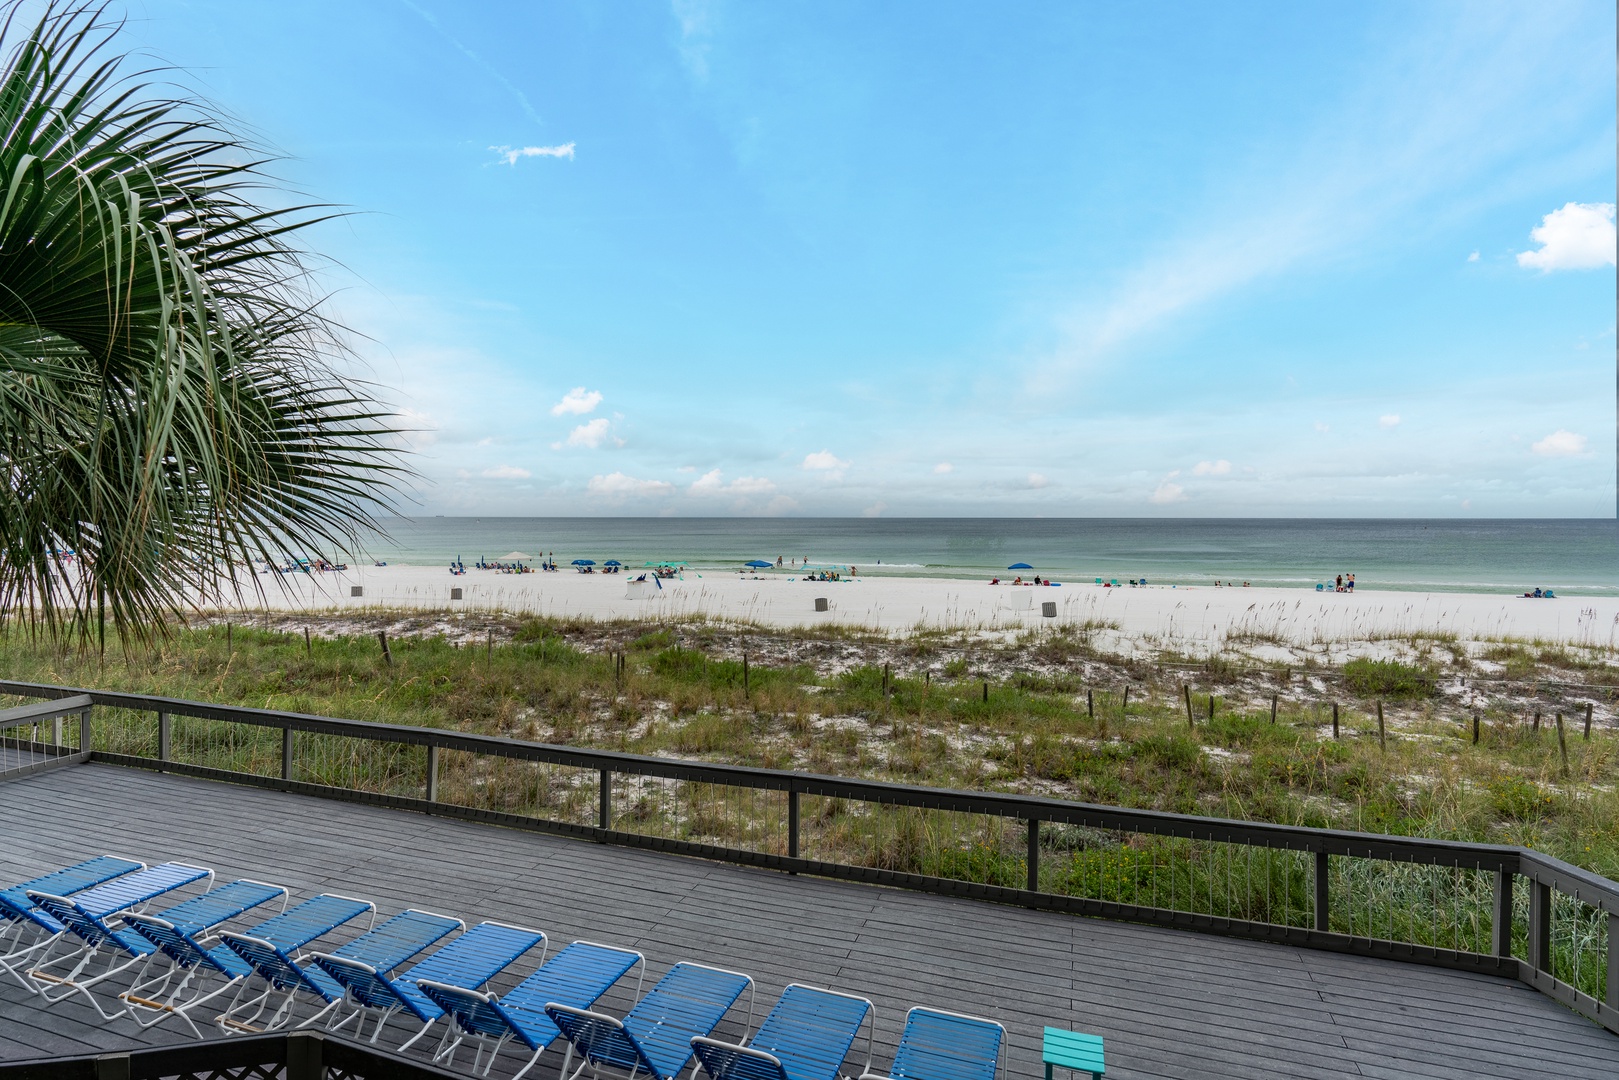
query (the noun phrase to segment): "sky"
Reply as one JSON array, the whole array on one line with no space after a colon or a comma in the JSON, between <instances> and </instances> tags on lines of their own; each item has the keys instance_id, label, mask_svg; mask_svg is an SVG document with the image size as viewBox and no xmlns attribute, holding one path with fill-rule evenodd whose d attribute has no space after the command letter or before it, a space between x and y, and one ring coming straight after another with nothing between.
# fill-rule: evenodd
<instances>
[{"instance_id":1,"label":"sky","mask_svg":"<svg viewBox=\"0 0 1619 1080\"><path fill-rule=\"evenodd\" d=\"M1615 9L1613 3L1034 3L1009 8L959 3L601 3L417 0L124 0L124 44L161 60L284 160L275 169L291 188L352 212L306 232L331 312L354 330L360 372L402 417L418 473L407 512L444 515L1615 516Z\"/></svg>"}]
</instances>

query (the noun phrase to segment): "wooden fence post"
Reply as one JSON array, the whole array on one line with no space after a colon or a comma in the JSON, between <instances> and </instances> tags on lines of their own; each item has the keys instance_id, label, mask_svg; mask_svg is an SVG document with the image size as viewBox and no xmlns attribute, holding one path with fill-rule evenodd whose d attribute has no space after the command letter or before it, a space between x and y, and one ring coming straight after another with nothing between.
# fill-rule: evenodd
<instances>
[{"instance_id":1,"label":"wooden fence post","mask_svg":"<svg viewBox=\"0 0 1619 1080\"><path fill-rule=\"evenodd\" d=\"M1216 697L1211 693L1208 700L1208 719L1212 721L1215 717L1216 703Z\"/></svg>"},{"instance_id":2,"label":"wooden fence post","mask_svg":"<svg viewBox=\"0 0 1619 1080\"><path fill-rule=\"evenodd\" d=\"M1583 738L1588 741L1591 735L1593 711L1593 703L1589 701L1586 704ZM1619 967L1619 965L1614 966Z\"/></svg>"},{"instance_id":3,"label":"wooden fence post","mask_svg":"<svg viewBox=\"0 0 1619 1080\"><path fill-rule=\"evenodd\" d=\"M1386 733L1384 716L1383 703L1381 699L1379 699L1376 706L1377 710L1378 730L1381 749L1386 751Z\"/></svg>"},{"instance_id":4,"label":"wooden fence post","mask_svg":"<svg viewBox=\"0 0 1619 1080\"><path fill-rule=\"evenodd\" d=\"M1339 738L1339 708L1338 704L1335 700L1332 704L1332 724L1333 736L1335 739Z\"/></svg>"},{"instance_id":5,"label":"wooden fence post","mask_svg":"<svg viewBox=\"0 0 1619 1080\"><path fill-rule=\"evenodd\" d=\"M1189 728L1195 728L1195 722L1192 707L1189 684L1183 682L1183 693L1188 721Z\"/></svg>"},{"instance_id":6,"label":"wooden fence post","mask_svg":"<svg viewBox=\"0 0 1619 1080\"><path fill-rule=\"evenodd\" d=\"M1480 716L1476 711L1472 718L1472 741L1473 745L1478 745L1480 740Z\"/></svg>"},{"instance_id":7,"label":"wooden fence post","mask_svg":"<svg viewBox=\"0 0 1619 1080\"><path fill-rule=\"evenodd\" d=\"M1271 699L1270 722L1273 726L1276 722L1277 717L1278 701L1279 695L1274 691Z\"/></svg>"},{"instance_id":8,"label":"wooden fence post","mask_svg":"<svg viewBox=\"0 0 1619 1080\"><path fill-rule=\"evenodd\" d=\"M1092 689L1087 689L1087 716L1094 719L1094 695Z\"/></svg>"},{"instance_id":9,"label":"wooden fence post","mask_svg":"<svg viewBox=\"0 0 1619 1080\"><path fill-rule=\"evenodd\" d=\"M1561 762L1562 775L1566 778L1570 775L1570 770L1563 718L1562 712L1556 712L1556 726Z\"/></svg>"},{"instance_id":10,"label":"wooden fence post","mask_svg":"<svg viewBox=\"0 0 1619 1080\"><path fill-rule=\"evenodd\" d=\"M985 704L989 701L989 688L988 683L986 680L983 684L982 700Z\"/></svg>"},{"instance_id":11,"label":"wooden fence post","mask_svg":"<svg viewBox=\"0 0 1619 1080\"><path fill-rule=\"evenodd\" d=\"M377 634L385 662L388 666L392 666L393 661L385 630L379 630Z\"/></svg>"},{"instance_id":12,"label":"wooden fence post","mask_svg":"<svg viewBox=\"0 0 1619 1080\"><path fill-rule=\"evenodd\" d=\"M1127 712L1128 706L1130 688L1128 684L1127 684L1124 689L1122 698L1121 713Z\"/></svg>"}]
</instances>

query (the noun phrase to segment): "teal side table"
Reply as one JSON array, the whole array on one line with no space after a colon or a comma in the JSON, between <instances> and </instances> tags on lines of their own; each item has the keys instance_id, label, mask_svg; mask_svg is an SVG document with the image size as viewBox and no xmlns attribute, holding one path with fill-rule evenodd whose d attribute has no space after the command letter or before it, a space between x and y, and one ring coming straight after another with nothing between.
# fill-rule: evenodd
<instances>
[{"instance_id":1,"label":"teal side table","mask_svg":"<svg viewBox=\"0 0 1619 1080\"><path fill-rule=\"evenodd\" d=\"M1059 1029L1047 1026L1044 1030L1043 1047L1046 1080L1053 1080L1053 1067L1061 1067L1080 1072L1088 1072L1094 1080L1100 1080L1105 1070L1102 1037Z\"/></svg>"}]
</instances>

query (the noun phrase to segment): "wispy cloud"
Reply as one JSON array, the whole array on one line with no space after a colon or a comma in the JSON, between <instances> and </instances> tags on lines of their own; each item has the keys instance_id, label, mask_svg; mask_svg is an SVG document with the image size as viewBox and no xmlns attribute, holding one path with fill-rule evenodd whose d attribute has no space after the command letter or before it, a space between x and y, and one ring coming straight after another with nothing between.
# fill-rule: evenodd
<instances>
[{"instance_id":1,"label":"wispy cloud","mask_svg":"<svg viewBox=\"0 0 1619 1080\"><path fill-rule=\"evenodd\" d=\"M1184 487L1167 479L1160 483L1157 487L1149 496L1149 501L1155 504L1164 505L1183 501L1187 498Z\"/></svg>"},{"instance_id":2,"label":"wispy cloud","mask_svg":"<svg viewBox=\"0 0 1619 1080\"><path fill-rule=\"evenodd\" d=\"M575 157L576 143L572 141L564 144L549 146L533 146L513 147L508 145L492 146L488 148L497 154L502 165L514 166L520 159L536 157L564 158L572 161Z\"/></svg>"},{"instance_id":3,"label":"wispy cloud","mask_svg":"<svg viewBox=\"0 0 1619 1080\"><path fill-rule=\"evenodd\" d=\"M946 475L954 471L954 466L949 462L939 462L933 469L934 474L939 475Z\"/></svg>"},{"instance_id":4,"label":"wispy cloud","mask_svg":"<svg viewBox=\"0 0 1619 1080\"><path fill-rule=\"evenodd\" d=\"M528 470L516 466L503 464L484 469L481 475L486 478L494 479L513 480L529 479L532 475Z\"/></svg>"},{"instance_id":5,"label":"wispy cloud","mask_svg":"<svg viewBox=\"0 0 1619 1080\"><path fill-rule=\"evenodd\" d=\"M809 471L826 471L831 472L840 471L847 468L851 462L839 458L828 450L807 454L803 461L802 468Z\"/></svg>"},{"instance_id":6,"label":"wispy cloud","mask_svg":"<svg viewBox=\"0 0 1619 1080\"><path fill-rule=\"evenodd\" d=\"M1201 461L1192 469L1193 475L1202 476L1221 476L1229 474L1232 468L1231 462L1224 459L1214 461Z\"/></svg>"},{"instance_id":7,"label":"wispy cloud","mask_svg":"<svg viewBox=\"0 0 1619 1080\"><path fill-rule=\"evenodd\" d=\"M1051 482L1047 476L1038 472L1030 472L1026 479L1025 486L1031 490L1037 490L1045 488L1049 486Z\"/></svg>"},{"instance_id":8,"label":"wispy cloud","mask_svg":"<svg viewBox=\"0 0 1619 1080\"><path fill-rule=\"evenodd\" d=\"M709 58L713 29L713 13L709 0L673 0L672 10L680 29L678 48L683 65L696 82L706 82L709 75Z\"/></svg>"},{"instance_id":9,"label":"wispy cloud","mask_svg":"<svg viewBox=\"0 0 1619 1080\"><path fill-rule=\"evenodd\" d=\"M592 412L601 402L604 396L598 391L587 391L585 387L579 386L568 391L558 403L552 406L550 411L552 416L573 415L583 415Z\"/></svg>"},{"instance_id":10,"label":"wispy cloud","mask_svg":"<svg viewBox=\"0 0 1619 1080\"><path fill-rule=\"evenodd\" d=\"M774 493L777 487L771 480L761 477L742 476L728 483L723 480L722 470L714 469L702 475L689 486L690 494L702 497L727 496L756 496Z\"/></svg>"},{"instance_id":11,"label":"wispy cloud","mask_svg":"<svg viewBox=\"0 0 1619 1080\"><path fill-rule=\"evenodd\" d=\"M587 483L587 490L592 494L617 498L632 496L641 497L664 495L674 491L674 485L664 481L634 478L618 470L610 474L593 476Z\"/></svg>"},{"instance_id":12,"label":"wispy cloud","mask_svg":"<svg viewBox=\"0 0 1619 1080\"><path fill-rule=\"evenodd\" d=\"M1391 429L1398 426L1401 422L1401 415L1394 413L1381 415L1378 420L1379 427L1385 429Z\"/></svg>"},{"instance_id":13,"label":"wispy cloud","mask_svg":"<svg viewBox=\"0 0 1619 1080\"><path fill-rule=\"evenodd\" d=\"M1566 457L1585 455L1589 444L1586 436L1565 430L1560 429L1531 444L1532 453L1545 456Z\"/></svg>"},{"instance_id":14,"label":"wispy cloud","mask_svg":"<svg viewBox=\"0 0 1619 1080\"><path fill-rule=\"evenodd\" d=\"M1519 253L1516 260L1520 266L1548 272L1555 270L1594 269L1616 264L1616 246L1615 203L1590 204L1570 202L1546 215L1540 224L1531 231L1531 238L1542 246L1538 249Z\"/></svg>"},{"instance_id":15,"label":"wispy cloud","mask_svg":"<svg viewBox=\"0 0 1619 1080\"><path fill-rule=\"evenodd\" d=\"M445 30L433 13L409 0L401 0L402 4L420 17L444 40L461 53L487 75L511 94L527 117L537 124L543 122L526 95L484 58Z\"/></svg>"}]
</instances>

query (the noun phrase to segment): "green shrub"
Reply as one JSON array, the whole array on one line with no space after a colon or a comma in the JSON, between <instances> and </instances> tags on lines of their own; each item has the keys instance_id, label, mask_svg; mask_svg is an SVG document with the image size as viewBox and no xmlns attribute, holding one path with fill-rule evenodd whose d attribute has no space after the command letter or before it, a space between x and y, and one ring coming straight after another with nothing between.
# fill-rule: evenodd
<instances>
[{"instance_id":1,"label":"green shrub","mask_svg":"<svg viewBox=\"0 0 1619 1080\"><path fill-rule=\"evenodd\" d=\"M1342 669L1348 687L1358 695L1386 698L1424 698L1434 695L1436 681L1432 673L1418 667L1388 660L1363 659L1350 660Z\"/></svg>"},{"instance_id":2,"label":"green shrub","mask_svg":"<svg viewBox=\"0 0 1619 1080\"><path fill-rule=\"evenodd\" d=\"M1503 777L1488 781L1486 788L1492 808L1501 816L1514 820L1527 822L1540 820L1552 811L1556 804L1555 798L1531 781L1515 777Z\"/></svg>"}]
</instances>

